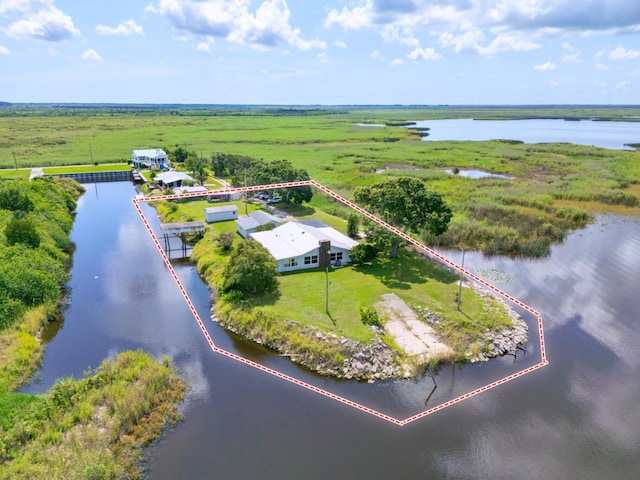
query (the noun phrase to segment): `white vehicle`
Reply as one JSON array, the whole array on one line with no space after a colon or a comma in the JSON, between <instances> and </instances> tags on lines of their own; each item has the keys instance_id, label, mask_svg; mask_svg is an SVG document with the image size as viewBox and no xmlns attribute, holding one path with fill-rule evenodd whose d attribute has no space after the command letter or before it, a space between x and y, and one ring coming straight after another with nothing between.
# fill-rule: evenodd
<instances>
[{"instance_id":1,"label":"white vehicle","mask_svg":"<svg viewBox=\"0 0 640 480\"><path fill-rule=\"evenodd\" d=\"M282 200L282 198L277 196L272 197L274 198L270 198L267 200L267 204L269 204L280 203Z\"/></svg>"}]
</instances>

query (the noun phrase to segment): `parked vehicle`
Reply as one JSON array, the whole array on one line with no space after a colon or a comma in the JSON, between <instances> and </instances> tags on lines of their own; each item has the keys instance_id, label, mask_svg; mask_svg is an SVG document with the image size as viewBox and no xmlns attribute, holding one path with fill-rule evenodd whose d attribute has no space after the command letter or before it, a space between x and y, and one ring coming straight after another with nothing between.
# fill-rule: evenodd
<instances>
[{"instance_id":1,"label":"parked vehicle","mask_svg":"<svg viewBox=\"0 0 640 480\"><path fill-rule=\"evenodd\" d=\"M267 199L267 204L270 204L279 203L283 200L281 199L283 198L275 196L272 198Z\"/></svg>"}]
</instances>

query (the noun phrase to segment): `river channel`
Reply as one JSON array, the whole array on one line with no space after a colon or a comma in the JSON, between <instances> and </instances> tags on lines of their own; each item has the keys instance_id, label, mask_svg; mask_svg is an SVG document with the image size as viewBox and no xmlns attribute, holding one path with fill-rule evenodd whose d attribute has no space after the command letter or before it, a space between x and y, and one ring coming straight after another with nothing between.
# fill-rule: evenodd
<instances>
[{"instance_id":1,"label":"river channel","mask_svg":"<svg viewBox=\"0 0 640 480\"><path fill-rule=\"evenodd\" d=\"M545 325L548 366L404 426L400 427L224 357L210 349L131 203L135 190L130 182L89 184L80 202L71 240L76 244L69 286L69 305L62 323L53 325L41 368L24 391L45 392L60 376L77 376L121 350L142 348L156 356L169 355L192 387L183 408L184 420L149 449L148 474L150 479L205 478L236 479L258 478L269 479L564 478L636 478L640 468L640 358L638 351L640 337L638 286L640 282L640 218L600 217L596 223L569 236L563 244L553 247L550 257L538 260L516 260L466 252L465 267L541 312ZM209 320L209 293L190 263L174 261L175 270L218 346L390 415L404 418L539 362L541 356L535 337L527 345L526 356L506 357L485 364L442 368L438 373L436 391L430 378L372 384L330 380L309 374L286 359L230 335ZM141 205L156 229L159 221L150 207ZM443 252L459 263L460 251ZM536 319L525 316L533 333Z\"/></svg>"}]
</instances>

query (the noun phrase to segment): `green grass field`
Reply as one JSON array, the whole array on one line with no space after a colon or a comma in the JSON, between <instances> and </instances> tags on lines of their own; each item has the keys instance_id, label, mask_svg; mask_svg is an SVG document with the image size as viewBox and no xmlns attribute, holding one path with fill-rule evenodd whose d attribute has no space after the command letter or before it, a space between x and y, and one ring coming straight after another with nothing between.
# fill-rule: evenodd
<instances>
[{"instance_id":1,"label":"green grass field","mask_svg":"<svg viewBox=\"0 0 640 480\"><path fill-rule=\"evenodd\" d=\"M593 118L628 121L640 115L640 107L467 107L267 108L252 107L170 108L113 106L27 107L3 108L0 116L0 168L40 166L49 167L98 162L120 164L129 160L132 149L182 145L208 159L213 152L234 153L268 161L286 159L309 172L309 176L350 199L356 187L403 175L409 175L423 179L431 190L437 191L452 206L455 216L448 233L440 238L423 238L429 244L483 250L488 253L533 256L546 255L552 243L560 241L571 231L587 224L594 213L640 214L640 164L637 152L611 150L566 144L524 144L507 141L464 142L425 142L405 127L362 127L357 123L379 123L442 118L474 118L497 119L530 118ZM445 168L476 169L513 176L513 180L489 178L475 180L445 173ZM344 217L349 214L327 198L317 194L312 203L315 208Z\"/></svg>"},{"instance_id":2,"label":"green grass field","mask_svg":"<svg viewBox=\"0 0 640 480\"><path fill-rule=\"evenodd\" d=\"M74 173L103 172L130 170L130 165L126 163L114 163L112 164L86 165L79 165L63 167L55 167L45 168L42 172L46 175L71 174Z\"/></svg>"}]
</instances>

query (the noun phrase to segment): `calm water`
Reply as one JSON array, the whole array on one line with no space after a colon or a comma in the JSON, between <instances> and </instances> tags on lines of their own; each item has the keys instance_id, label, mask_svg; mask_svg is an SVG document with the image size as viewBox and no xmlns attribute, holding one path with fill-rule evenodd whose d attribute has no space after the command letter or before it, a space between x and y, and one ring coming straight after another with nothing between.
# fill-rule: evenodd
<instances>
[{"instance_id":1,"label":"calm water","mask_svg":"<svg viewBox=\"0 0 640 480\"><path fill-rule=\"evenodd\" d=\"M184 420L149 451L149 477L153 479L202 478L240 479L253 478L277 479L556 478L636 478L640 469L640 367L637 287L640 283L640 219L601 218L598 223L570 236L563 245L554 247L549 258L529 261L507 259L466 252L465 267L474 272L499 271L498 278L511 280L498 286L542 312L545 320L549 366L402 428L392 425L211 352L132 206L133 186L125 183L91 184L80 202L72 239L77 245L70 284L71 303L62 326L47 347L42 367L25 391L43 392L60 376L76 375L124 349L142 348L156 355L169 355L193 387L184 406ZM284 358L239 341L210 322L208 328L217 345L403 419L424 409L433 385L431 380L387 382L373 385L327 380L304 372ZM530 341L524 359L503 358L481 366L447 367L438 372L438 386L426 405L430 407L540 361L537 345ZM190 264L176 262L176 269L202 318L209 318L209 293ZM459 261L460 252L451 252L452 260ZM154 211L144 206L150 220Z\"/></svg>"},{"instance_id":2,"label":"calm water","mask_svg":"<svg viewBox=\"0 0 640 480\"><path fill-rule=\"evenodd\" d=\"M568 142L581 145L596 146L611 149L627 149L623 144L640 143L640 122L605 122L584 120L580 121L571 121L547 119L525 120L503 120L497 121L465 119L448 119L446 120L433 120L417 122L416 127L430 127L429 136L423 137L423 141L448 140L472 140L476 141L498 139L520 140L526 143Z\"/></svg>"}]
</instances>

